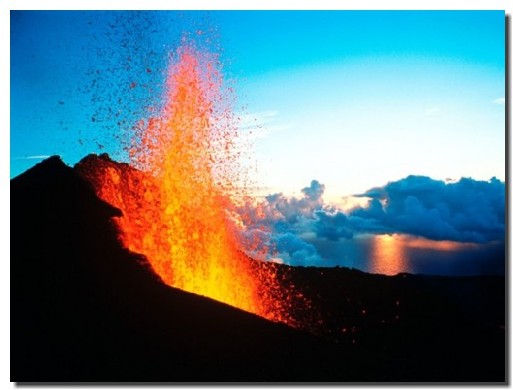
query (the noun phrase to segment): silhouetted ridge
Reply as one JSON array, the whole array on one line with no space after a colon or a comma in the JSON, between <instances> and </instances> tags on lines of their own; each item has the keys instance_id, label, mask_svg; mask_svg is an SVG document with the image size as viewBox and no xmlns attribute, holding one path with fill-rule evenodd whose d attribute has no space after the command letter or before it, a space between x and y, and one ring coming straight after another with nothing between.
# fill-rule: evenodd
<instances>
[{"instance_id":1,"label":"silhouetted ridge","mask_svg":"<svg viewBox=\"0 0 513 390\"><path fill-rule=\"evenodd\" d=\"M38 163L34 166L23 173L12 179L16 180L21 177L31 176L35 177L38 175L44 176L57 175L64 173L70 169L62 160L60 156L54 155Z\"/></svg>"},{"instance_id":2,"label":"silhouetted ridge","mask_svg":"<svg viewBox=\"0 0 513 390\"><path fill-rule=\"evenodd\" d=\"M99 164L103 163L112 164L119 166L129 167L129 164L114 161L109 155L108 153L103 153L101 154L90 154L81 159L75 166L75 168L78 166L86 164L89 165Z\"/></svg>"},{"instance_id":3,"label":"silhouetted ridge","mask_svg":"<svg viewBox=\"0 0 513 390\"><path fill-rule=\"evenodd\" d=\"M321 380L338 378L341 372L340 363L330 364L327 360L340 353L335 347L316 338L219 303L165 286L149 269L144 258L131 254L120 247L110 220L117 211L96 197L88 184L57 158L43 162L11 182L11 380L19 382L64 381L231 381ZM305 356L326 356L310 363Z\"/></svg>"}]
</instances>

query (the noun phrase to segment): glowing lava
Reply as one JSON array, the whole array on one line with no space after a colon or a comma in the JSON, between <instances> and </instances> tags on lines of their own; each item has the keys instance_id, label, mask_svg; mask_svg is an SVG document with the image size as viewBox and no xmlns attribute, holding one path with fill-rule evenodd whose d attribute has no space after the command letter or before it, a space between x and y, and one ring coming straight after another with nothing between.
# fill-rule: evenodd
<instances>
[{"instance_id":1,"label":"glowing lava","mask_svg":"<svg viewBox=\"0 0 513 390\"><path fill-rule=\"evenodd\" d=\"M259 243L238 242L234 229L244 229L228 218L227 210L234 210L232 196L240 184L235 167L238 155L234 143L238 134L227 103L223 98L222 79L216 57L196 50L192 45L183 44L169 69L163 108L157 117L149 119L138 127L134 143L130 151L131 164L117 164L105 157L89 158L80 162L79 171L92 182L101 198L122 210L123 214L117 221L123 244L131 250L145 255L154 270L166 284L211 298L276 321L292 324L284 293L278 283L275 268L272 264L262 265L246 256L241 250L243 246L257 248Z\"/></svg>"}]
</instances>

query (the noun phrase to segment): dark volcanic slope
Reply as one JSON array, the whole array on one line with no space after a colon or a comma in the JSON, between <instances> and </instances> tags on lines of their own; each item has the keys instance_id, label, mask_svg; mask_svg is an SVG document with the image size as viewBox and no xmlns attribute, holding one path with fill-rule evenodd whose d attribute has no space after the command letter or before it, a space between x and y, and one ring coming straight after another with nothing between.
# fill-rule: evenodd
<instances>
[{"instance_id":1,"label":"dark volcanic slope","mask_svg":"<svg viewBox=\"0 0 513 390\"><path fill-rule=\"evenodd\" d=\"M343 380L345 369L339 351L331 345L316 338L219 303L165 286L147 269L143 260L121 249L110 226L109 217L119 212L98 199L88 187L58 157L52 157L11 181L11 380L19 382L36 381L214 381Z\"/></svg>"},{"instance_id":2,"label":"dark volcanic slope","mask_svg":"<svg viewBox=\"0 0 513 390\"><path fill-rule=\"evenodd\" d=\"M36 381L290 381L365 381L470 381L505 382L504 278L442 278L405 275L387 277L343 269L283 268L281 272L313 300L324 320L313 329L322 335L322 339L265 320L214 301L165 286L148 268L144 259L121 249L108 218L120 212L98 199L86 183L58 158L52 157L11 181L11 380L19 382Z\"/></svg>"}]
</instances>

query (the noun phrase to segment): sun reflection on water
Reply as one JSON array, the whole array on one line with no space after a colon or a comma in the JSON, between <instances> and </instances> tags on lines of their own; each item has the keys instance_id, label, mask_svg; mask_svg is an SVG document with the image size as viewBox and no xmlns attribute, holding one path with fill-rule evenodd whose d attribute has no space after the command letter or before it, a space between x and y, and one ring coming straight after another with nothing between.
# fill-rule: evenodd
<instances>
[{"instance_id":1,"label":"sun reflection on water","mask_svg":"<svg viewBox=\"0 0 513 390\"><path fill-rule=\"evenodd\" d=\"M475 249L480 245L473 243L466 243L444 240L433 240L401 234L384 234L382 235L375 235L370 237L370 253L369 272L390 275L394 275L398 273L405 272L415 273L413 269L414 265L409 263L414 251L427 250L443 253Z\"/></svg>"},{"instance_id":2,"label":"sun reflection on water","mask_svg":"<svg viewBox=\"0 0 513 390\"><path fill-rule=\"evenodd\" d=\"M394 275L407 270L407 260L406 249L404 244L398 235L394 234L391 235L386 234L382 235L376 235L372 238L370 247L371 261L369 265L369 272L390 275Z\"/></svg>"}]
</instances>

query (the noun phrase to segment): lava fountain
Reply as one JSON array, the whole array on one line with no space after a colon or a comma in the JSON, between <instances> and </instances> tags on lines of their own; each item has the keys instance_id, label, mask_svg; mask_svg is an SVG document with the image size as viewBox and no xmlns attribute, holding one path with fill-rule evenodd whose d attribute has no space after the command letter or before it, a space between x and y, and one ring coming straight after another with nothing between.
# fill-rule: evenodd
<instances>
[{"instance_id":1,"label":"lava fountain","mask_svg":"<svg viewBox=\"0 0 513 390\"><path fill-rule=\"evenodd\" d=\"M122 243L132 251L144 254L154 270L166 284L214 299L272 320L294 325L289 312L287 295L279 284L274 264L260 264L244 255L244 249L263 248L258 242L242 242L236 229L244 229L242 215L235 220L229 217L229 210L233 210L240 183L237 162L240 152L235 146L239 133L223 89L223 80L216 56L199 51L191 44L184 43L179 49L168 70L163 106L158 115L140 123L136 128L135 136L130 149L130 165L114 163L107 158L98 157L93 168L91 159L86 159L79 163L79 171L92 182L99 197L122 210L123 216L116 219Z\"/></svg>"}]
</instances>

